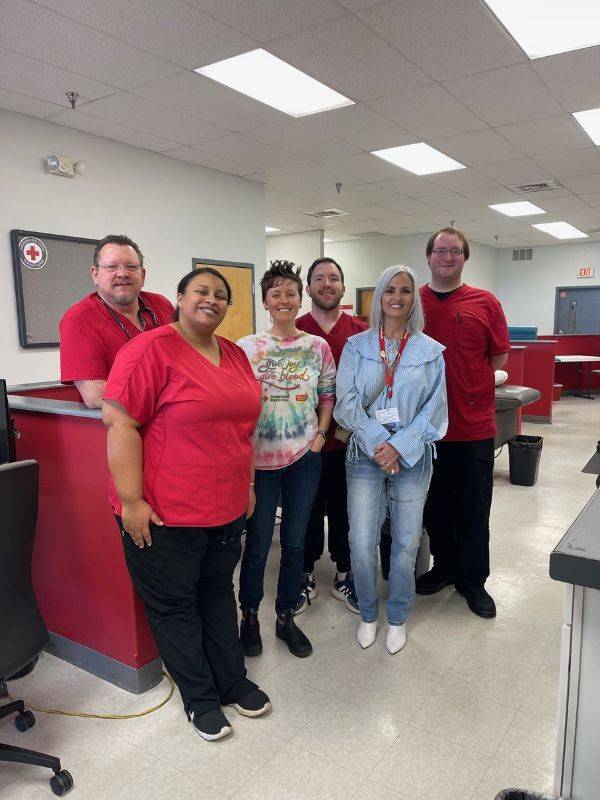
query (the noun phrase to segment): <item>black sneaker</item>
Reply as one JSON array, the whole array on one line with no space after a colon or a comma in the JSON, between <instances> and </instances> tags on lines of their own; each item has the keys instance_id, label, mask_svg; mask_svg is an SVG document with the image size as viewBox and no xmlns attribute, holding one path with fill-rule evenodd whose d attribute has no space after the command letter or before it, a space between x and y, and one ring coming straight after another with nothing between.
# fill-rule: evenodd
<instances>
[{"instance_id":1,"label":"black sneaker","mask_svg":"<svg viewBox=\"0 0 600 800\"><path fill-rule=\"evenodd\" d=\"M359 615L360 612L358 600L356 595L352 572L350 571L345 574L344 579L340 579L338 573L336 573L331 591L331 595L335 598L344 602L348 610Z\"/></svg>"},{"instance_id":2,"label":"black sneaker","mask_svg":"<svg viewBox=\"0 0 600 800\"><path fill-rule=\"evenodd\" d=\"M232 732L232 727L220 708L216 708L204 713L200 714L194 711L190 712L190 718L200 736L207 741L217 740L223 738Z\"/></svg>"},{"instance_id":3,"label":"black sneaker","mask_svg":"<svg viewBox=\"0 0 600 800\"><path fill-rule=\"evenodd\" d=\"M231 704L239 714L249 717L257 717L263 715L271 709L271 705L269 697L260 689L258 688L252 691L239 701Z\"/></svg>"},{"instance_id":4,"label":"black sneaker","mask_svg":"<svg viewBox=\"0 0 600 800\"><path fill-rule=\"evenodd\" d=\"M289 651L294 655L300 658L309 657L312 653L312 645L307 637L295 624L292 611L287 611L284 616L283 621L278 616L276 620L276 636L287 643Z\"/></svg>"},{"instance_id":5,"label":"black sneaker","mask_svg":"<svg viewBox=\"0 0 600 800\"><path fill-rule=\"evenodd\" d=\"M454 577L443 570L434 565L431 570L421 575L416 581L416 593L420 595L429 595L437 593L445 587L454 583Z\"/></svg>"},{"instance_id":6,"label":"black sneaker","mask_svg":"<svg viewBox=\"0 0 600 800\"><path fill-rule=\"evenodd\" d=\"M464 589L456 587L457 592L465 597L468 607L474 614L487 619L496 617L496 608L494 600L485 589L484 587L468 587Z\"/></svg>"},{"instance_id":7,"label":"black sneaker","mask_svg":"<svg viewBox=\"0 0 600 800\"><path fill-rule=\"evenodd\" d=\"M260 627L258 619L258 612L254 608L247 611L243 611L240 627L240 640L244 654L249 657L252 657L261 655L263 648L260 632Z\"/></svg>"}]
</instances>

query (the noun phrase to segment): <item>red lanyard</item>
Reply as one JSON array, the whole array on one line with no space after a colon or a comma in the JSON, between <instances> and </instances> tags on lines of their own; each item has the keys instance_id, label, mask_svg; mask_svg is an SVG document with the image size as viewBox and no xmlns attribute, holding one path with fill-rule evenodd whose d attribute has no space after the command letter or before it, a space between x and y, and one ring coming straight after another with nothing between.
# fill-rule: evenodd
<instances>
[{"instance_id":1,"label":"red lanyard","mask_svg":"<svg viewBox=\"0 0 600 800\"><path fill-rule=\"evenodd\" d=\"M385 378L387 389L387 398L391 400L393 393L393 380L396 368L399 363L409 337L408 331L404 331L397 354L392 364L389 363L386 351L383 327L381 327L379 333L380 356L385 370Z\"/></svg>"}]
</instances>

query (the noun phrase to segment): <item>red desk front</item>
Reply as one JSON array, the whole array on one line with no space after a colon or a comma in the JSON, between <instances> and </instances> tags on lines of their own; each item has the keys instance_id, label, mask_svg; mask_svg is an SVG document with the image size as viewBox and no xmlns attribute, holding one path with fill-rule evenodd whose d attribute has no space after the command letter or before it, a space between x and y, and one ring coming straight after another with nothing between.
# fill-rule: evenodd
<instances>
[{"instance_id":1,"label":"red desk front","mask_svg":"<svg viewBox=\"0 0 600 800\"><path fill-rule=\"evenodd\" d=\"M9 396L11 413L20 436L17 442L17 458L34 459L40 464L40 488L39 513L32 571L34 586L41 611L51 635L51 645L56 654L131 691L144 691L160 681L160 661L144 610L134 590L125 565L120 535L107 498L106 433L98 411L91 411L78 403L31 397L30 392L21 397Z\"/></svg>"}]
</instances>

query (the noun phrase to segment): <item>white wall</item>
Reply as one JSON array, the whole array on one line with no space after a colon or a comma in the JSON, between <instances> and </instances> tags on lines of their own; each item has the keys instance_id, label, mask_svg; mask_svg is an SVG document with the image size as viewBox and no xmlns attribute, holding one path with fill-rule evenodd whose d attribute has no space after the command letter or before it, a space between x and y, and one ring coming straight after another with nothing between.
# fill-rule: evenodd
<instances>
[{"instance_id":1,"label":"white wall","mask_svg":"<svg viewBox=\"0 0 600 800\"><path fill-rule=\"evenodd\" d=\"M355 304L355 290L359 287L373 286L381 272L390 265L404 264L415 270L418 284L427 283L430 274L425 255L425 250L429 235L419 234L405 236L376 238L330 243L325 244L325 255L333 257L341 265L345 275L346 296L343 302ZM465 282L491 291L496 293L496 249L474 243L470 246L471 256L464 269L463 275Z\"/></svg>"},{"instance_id":2,"label":"white wall","mask_svg":"<svg viewBox=\"0 0 600 800\"><path fill-rule=\"evenodd\" d=\"M497 266L498 295L503 305L509 325L537 325L539 334L552 334L554 329L555 289L559 286L584 286L600 284L600 242L583 243L533 247L533 261L512 262L512 249L499 251ZM594 266L595 276L591 279L578 279L577 274L579 267Z\"/></svg>"},{"instance_id":3,"label":"white wall","mask_svg":"<svg viewBox=\"0 0 600 800\"><path fill-rule=\"evenodd\" d=\"M147 289L165 294L173 301L178 279L191 269L193 257L255 263L255 277L260 278L265 260L264 215L264 187L260 184L18 114L0 111L0 377L6 377L9 384L58 379L59 373L58 349L20 350L9 236L10 229L22 229L99 239L108 233L125 233L138 242L147 260ZM86 160L86 174L70 179L49 175L43 165L49 152ZM259 314L263 305L257 303Z\"/></svg>"}]
</instances>

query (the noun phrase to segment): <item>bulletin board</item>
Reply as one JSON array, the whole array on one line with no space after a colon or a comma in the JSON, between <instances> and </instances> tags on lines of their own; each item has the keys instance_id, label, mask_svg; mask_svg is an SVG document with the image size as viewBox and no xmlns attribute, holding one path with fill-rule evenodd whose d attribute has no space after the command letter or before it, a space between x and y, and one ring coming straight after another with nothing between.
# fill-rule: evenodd
<instances>
[{"instance_id":1,"label":"bulletin board","mask_svg":"<svg viewBox=\"0 0 600 800\"><path fill-rule=\"evenodd\" d=\"M10 234L18 318L19 340L22 348L58 347L59 343L58 324L65 311L71 306L93 290L89 269L93 262L93 254L98 240L73 237L23 230L12 230Z\"/></svg>"},{"instance_id":2,"label":"bulletin board","mask_svg":"<svg viewBox=\"0 0 600 800\"><path fill-rule=\"evenodd\" d=\"M232 304L228 309L225 318L217 330L217 334L234 342L243 337L255 332L254 281L254 265L250 263L222 261L198 258L192 259L193 269L198 269L204 266L210 267L220 272L230 285L232 290Z\"/></svg>"}]
</instances>

